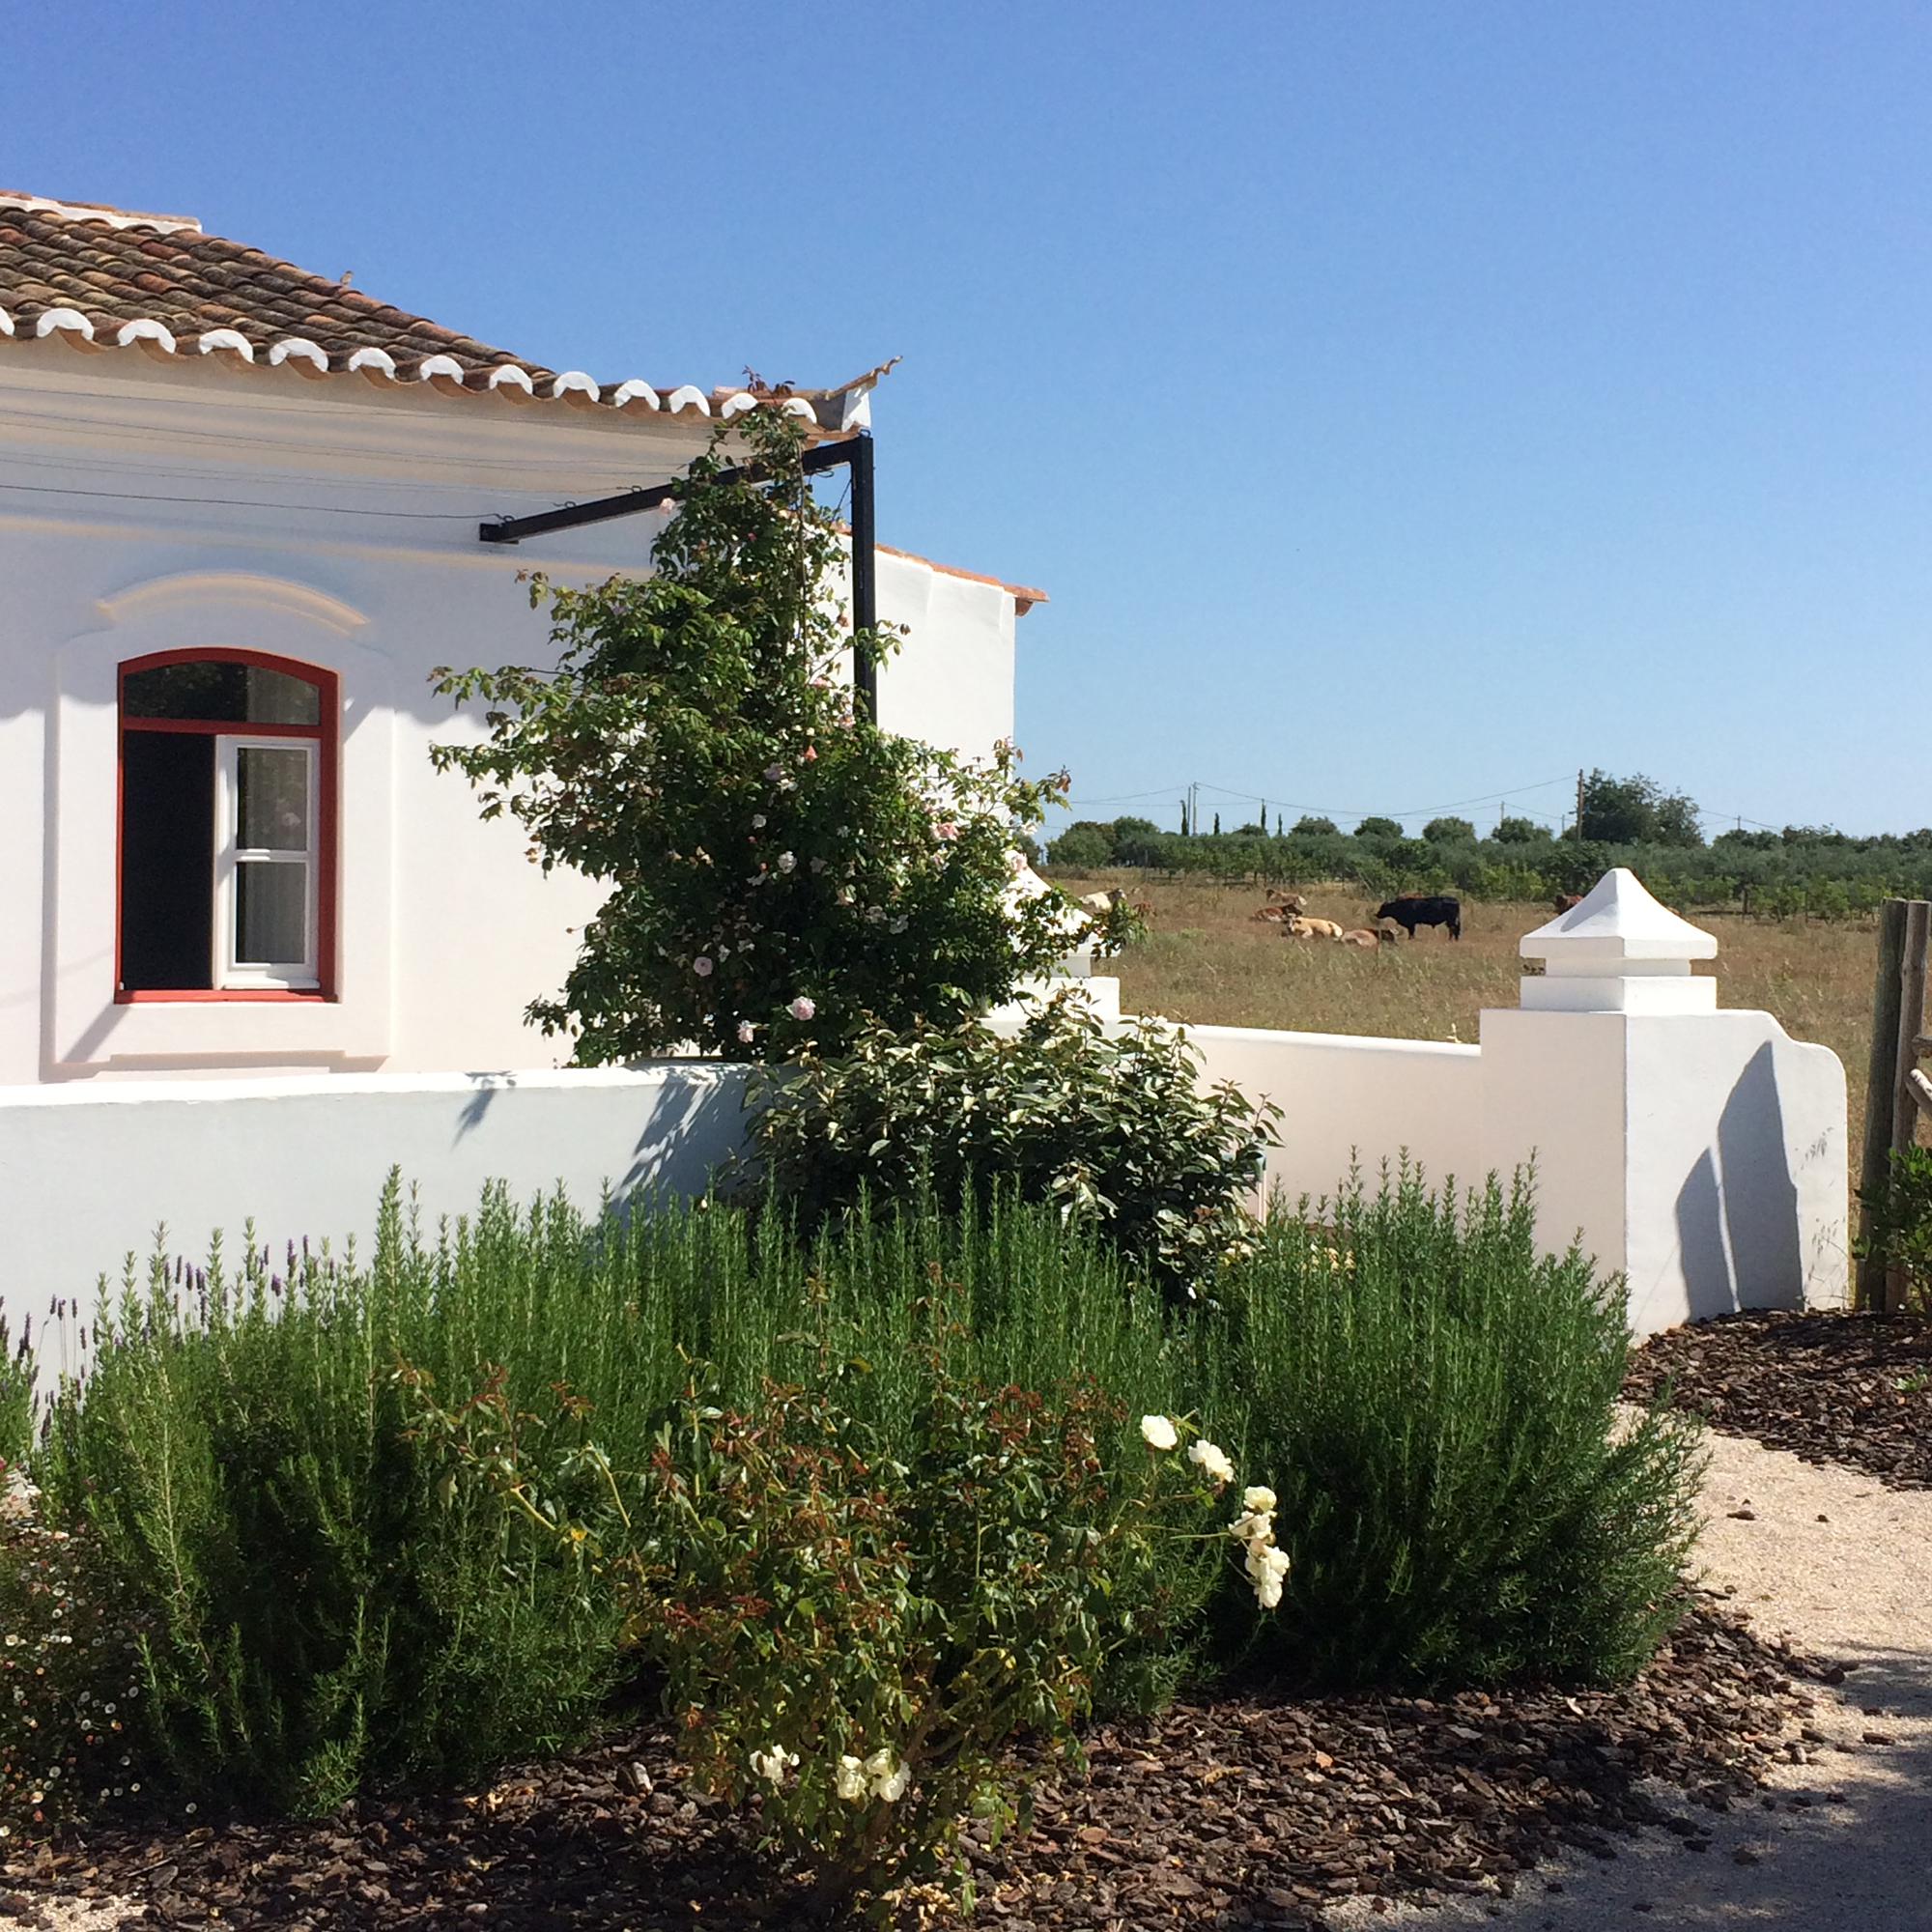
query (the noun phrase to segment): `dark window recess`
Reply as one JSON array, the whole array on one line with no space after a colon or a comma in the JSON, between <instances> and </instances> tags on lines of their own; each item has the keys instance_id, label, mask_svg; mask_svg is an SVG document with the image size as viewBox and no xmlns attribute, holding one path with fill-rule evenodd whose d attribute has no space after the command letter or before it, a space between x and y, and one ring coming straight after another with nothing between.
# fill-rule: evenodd
<instances>
[{"instance_id":1,"label":"dark window recess","mask_svg":"<svg viewBox=\"0 0 1932 1932\"><path fill-rule=\"evenodd\" d=\"M320 693L313 683L269 668L226 661L197 661L153 667L124 674L122 689L122 714L125 719L191 720L223 723L315 724L320 722Z\"/></svg>"},{"instance_id":2,"label":"dark window recess","mask_svg":"<svg viewBox=\"0 0 1932 1932\"><path fill-rule=\"evenodd\" d=\"M123 736L121 821L121 925L120 988L125 991L206 989L212 985L212 917L215 737L210 733L129 731ZM231 666L183 667L225 670Z\"/></svg>"}]
</instances>

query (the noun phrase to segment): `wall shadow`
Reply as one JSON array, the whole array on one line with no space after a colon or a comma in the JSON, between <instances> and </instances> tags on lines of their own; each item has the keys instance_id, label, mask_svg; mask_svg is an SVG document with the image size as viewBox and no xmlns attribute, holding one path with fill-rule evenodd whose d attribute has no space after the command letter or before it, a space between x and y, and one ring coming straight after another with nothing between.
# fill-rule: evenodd
<instances>
[{"instance_id":1,"label":"wall shadow","mask_svg":"<svg viewBox=\"0 0 1932 1932\"><path fill-rule=\"evenodd\" d=\"M1804 1305L1804 1275L1798 1191L1790 1172L1782 1107L1777 1086L1774 1042L1764 1041L1740 1072L1719 1118L1716 1147L1701 1153L1680 1190L1676 1206L1681 1258L1690 1321L1700 1321L1744 1307L1798 1307Z\"/></svg>"}]
</instances>

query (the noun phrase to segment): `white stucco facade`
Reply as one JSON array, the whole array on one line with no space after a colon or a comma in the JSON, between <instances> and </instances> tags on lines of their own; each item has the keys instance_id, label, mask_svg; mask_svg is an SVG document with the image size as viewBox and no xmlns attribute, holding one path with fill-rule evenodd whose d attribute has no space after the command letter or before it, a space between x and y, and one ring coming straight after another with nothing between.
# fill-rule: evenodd
<instances>
[{"instance_id":1,"label":"white stucco facade","mask_svg":"<svg viewBox=\"0 0 1932 1932\"><path fill-rule=\"evenodd\" d=\"M298 358L271 368L217 354L148 359L135 348L97 351L61 331L0 343L0 1084L294 1072L454 1071L554 1065L561 1049L524 1025L526 1003L558 988L598 892L582 879L539 873L513 823L483 823L466 782L431 770L430 744L476 729L428 688L435 667L542 662L548 632L516 578L526 569L580 582L644 567L661 520L652 512L501 549L478 542L477 524L668 480L707 444L715 424L694 411L646 412L342 375L313 381ZM260 651L335 674L341 701L333 997L312 1001L115 1000L117 668L153 652L219 646ZM910 635L880 676L881 723L973 754L1011 732L1015 595L1007 585L882 552L878 611Z\"/></svg>"}]
</instances>

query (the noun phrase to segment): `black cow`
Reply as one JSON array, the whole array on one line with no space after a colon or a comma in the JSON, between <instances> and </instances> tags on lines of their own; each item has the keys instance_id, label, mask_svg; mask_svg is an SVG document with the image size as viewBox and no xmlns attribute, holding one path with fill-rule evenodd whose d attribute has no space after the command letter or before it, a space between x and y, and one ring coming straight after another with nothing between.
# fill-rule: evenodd
<instances>
[{"instance_id":1,"label":"black cow","mask_svg":"<svg viewBox=\"0 0 1932 1932\"><path fill-rule=\"evenodd\" d=\"M1461 940L1461 902L1452 895L1404 895L1380 905L1376 918L1393 920L1413 939L1417 925L1447 925L1453 939Z\"/></svg>"}]
</instances>

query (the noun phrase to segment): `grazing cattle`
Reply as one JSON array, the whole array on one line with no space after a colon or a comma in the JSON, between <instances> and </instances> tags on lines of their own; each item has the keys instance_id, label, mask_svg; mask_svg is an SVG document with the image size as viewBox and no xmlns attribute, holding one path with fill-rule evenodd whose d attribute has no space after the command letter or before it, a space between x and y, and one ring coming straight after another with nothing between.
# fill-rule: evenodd
<instances>
[{"instance_id":1,"label":"grazing cattle","mask_svg":"<svg viewBox=\"0 0 1932 1932\"><path fill-rule=\"evenodd\" d=\"M1269 887L1266 892L1266 903L1270 906L1284 907L1295 914L1305 913L1306 901L1302 895Z\"/></svg>"},{"instance_id":2,"label":"grazing cattle","mask_svg":"<svg viewBox=\"0 0 1932 1932\"><path fill-rule=\"evenodd\" d=\"M1375 915L1379 920L1393 920L1412 939L1419 925L1447 925L1453 939L1461 940L1460 901L1452 895L1413 895L1402 896L1383 903Z\"/></svg>"},{"instance_id":3,"label":"grazing cattle","mask_svg":"<svg viewBox=\"0 0 1932 1932\"><path fill-rule=\"evenodd\" d=\"M1553 911L1560 916L1582 902L1583 894L1560 894L1553 899Z\"/></svg>"},{"instance_id":4,"label":"grazing cattle","mask_svg":"<svg viewBox=\"0 0 1932 1932\"><path fill-rule=\"evenodd\" d=\"M1288 935L1299 939L1323 938L1340 940L1346 930L1336 922L1321 919L1295 917L1287 922L1285 929Z\"/></svg>"},{"instance_id":5,"label":"grazing cattle","mask_svg":"<svg viewBox=\"0 0 1932 1932\"><path fill-rule=\"evenodd\" d=\"M1267 904L1251 914L1251 920L1255 922L1282 923L1293 916L1289 908L1278 904Z\"/></svg>"},{"instance_id":6,"label":"grazing cattle","mask_svg":"<svg viewBox=\"0 0 1932 1932\"><path fill-rule=\"evenodd\" d=\"M1119 888L1086 895L1077 897L1076 903L1085 910L1100 915L1110 912L1124 896L1124 893Z\"/></svg>"},{"instance_id":7,"label":"grazing cattle","mask_svg":"<svg viewBox=\"0 0 1932 1932\"><path fill-rule=\"evenodd\" d=\"M1384 935L1378 931L1362 928L1344 931L1340 936L1340 944L1366 949L1378 949L1383 941Z\"/></svg>"}]
</instances>

